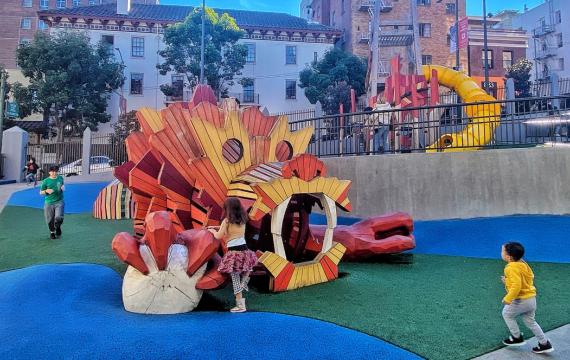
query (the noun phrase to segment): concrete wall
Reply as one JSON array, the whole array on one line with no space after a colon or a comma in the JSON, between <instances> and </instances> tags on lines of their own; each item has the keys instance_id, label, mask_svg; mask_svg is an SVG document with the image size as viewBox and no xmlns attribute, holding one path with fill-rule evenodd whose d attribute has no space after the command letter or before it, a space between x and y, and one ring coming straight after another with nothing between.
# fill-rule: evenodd
<instances>
[{"instance_id":1,"label":"concrete wall","mask_svg":"<svg viewBox=\"0 0 570 360\"><path fill-rule=\"evenodd\" d=\"M396 211L408 212L417 220L483 217L516 214L570 214L570 148L533 148L478 151L458 153L413 154L366 156L323 159L327 166L329 175L354 181L348 195L353 205L353 213L339 213L339 216L351 216L362 217Z\"/></svg>"}]
</instances>

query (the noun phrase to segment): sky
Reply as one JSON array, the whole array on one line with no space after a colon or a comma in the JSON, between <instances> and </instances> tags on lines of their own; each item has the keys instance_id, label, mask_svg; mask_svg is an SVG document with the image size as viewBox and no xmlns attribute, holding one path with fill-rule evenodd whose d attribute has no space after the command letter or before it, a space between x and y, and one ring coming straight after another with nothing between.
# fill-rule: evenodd
<instances>
[{"instance_id":1,"label":"sky","mask_svg":"<svg viewBox=\"0 0 570 360\"><path fill-rule=\"evenodd\" d=\"M262 11L283 12L298 16L300 0L206 0L207 7L221 8L242 9L249 10ZM544 0L487 0L487 13L495 13L503 9L517 9L522 11L525 3L529 9L539 4L544 2ZM468 15L482 15L482 0L467 0L467 11ZM161 4L168 5L166 4L197 6L201 5L202 0L160 0ZM449 2L454 0L443 0L443 2ZM435 0L431 1L435 4Z\"/></svg>"}]
</instances>

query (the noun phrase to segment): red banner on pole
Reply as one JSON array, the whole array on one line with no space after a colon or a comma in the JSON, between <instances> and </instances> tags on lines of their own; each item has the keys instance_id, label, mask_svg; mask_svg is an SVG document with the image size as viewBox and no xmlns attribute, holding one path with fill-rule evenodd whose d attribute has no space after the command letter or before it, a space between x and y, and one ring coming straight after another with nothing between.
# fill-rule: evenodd
<instances>
[{"instance_id":1,"label":"red banner on pole","mask_svg":"<svg viewBox=\"0 0 570 360\"><path fill-rule=\"evenodd\" d=\"M468 32L468 19L469 18L465 17L459 20L459 49L467 48L469 39ZM449 33L450 39L450 53L453 53L457 51L457 45L456 43L457 39L456 34L457 28L456 23L450 27Z\"/></svg>"}]
</instances>

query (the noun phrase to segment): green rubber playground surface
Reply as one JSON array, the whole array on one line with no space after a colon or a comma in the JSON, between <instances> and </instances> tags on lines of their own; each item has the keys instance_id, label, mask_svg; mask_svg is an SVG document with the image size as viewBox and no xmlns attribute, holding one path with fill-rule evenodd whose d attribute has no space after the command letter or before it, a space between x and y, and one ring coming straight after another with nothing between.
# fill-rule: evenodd
<instances>
[{"instance_id":1,"label":"green rubber playground surface","mask_svg":"<svg viewBox=\"0 0 570 360\"><path fill-rule=\"evenodd\" d=\"M467 359L502 347L501 340L508 334L501 317L501 300L504 290L499 279L504 265L503 261L432 255L414 255L413 262L408 264L386 263L340 263L341 278L333 282L279 294L251 292L246 296L250 310L291 314L324 320L372 335L430 359ZM41 210L8 206L0 214L0 271L44 263L68 263L79 262L103 264L122 273L126 267L115 258L110 246L114 234L121 231L131 231L131 221L107 221L95 220L88 214L66 215L61 239L54 241L49 239ZM546 331L570 323L570 308L568 284L570 264L531 263L535 272L539 306L536 318ZM232 302L231 290L228 288L205 294L198 310L226 310Z\"/></svg>"}]
</instances>

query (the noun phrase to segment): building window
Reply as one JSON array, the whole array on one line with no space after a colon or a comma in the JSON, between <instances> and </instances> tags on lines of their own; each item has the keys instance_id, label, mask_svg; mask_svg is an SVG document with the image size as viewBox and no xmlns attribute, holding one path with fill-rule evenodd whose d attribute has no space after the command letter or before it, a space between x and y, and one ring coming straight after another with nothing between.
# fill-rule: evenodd
<instances>
[{"instance_id":1,"label":"building window","mask_svg":"<svg viewBox=\"0 0 570 360\"><path fill-rule=\"evenodd\" d=\"M39 30L43 31L48 29L48 26L46 22L42 20L39 20L38 23L38 30Z\"/></svg>"},{"instance_id":2,"label":"building window","mask_svg":"<svg viewBox=\"0 0 570 360\"><path fill-rule=\"evenodd\" d=\"M59 8L65 8L66 6L66 0L56 0L56 7Z\"/></svg>"},{"instance_id":3,"label":"building window","mask_svg":"<svg viewBox=\"0 0 570 360\"><path fill-rule=\"evenodd\" d=\"M40 5L39 5L41 10L44 10L49 8L49 0L40 0Z\"/></svg>"},{"instance_id":4,"label":"building window","mask_svg":"<svg viewBox=\"0 0 570 360\"><path fill-rule=\"evenodd\" d=\"M318 52L314 52L314 62L318 62Z\"/></svg>"},{"instance_id":5,"label":"building window","mask_svg":"<svg viewBox=\"0 0 570 360\"><path fill-rule=\"evenodd\" d=\"M563 71L564 69L564 58L559 58L558 61L558 69L559 71Z\"/></svg>"},{"instance_id":6,"label":"building window","mask_svg":"<svg viewBox=\"0 0 570 360\"><path fill-rule=\"evenodd\" d=\"M22 18L21 21L21 29L31 29L32 19L30 18Z\"/></svg>"},{"instance_id":7,"label":"building window","mask_svg":"<svg viewBox=\"0 0 570 360\"><path fill-rule=\"evenodd\" d=\"M493 50L488 50L487 53L488 62L486 63L488 64L487 67L489 69L493 69ZM486 51L482 50L482 60L483 68L485 68L485 52Z\"/></svg>"},{"instance_id":8,"label":"building window","mask_svg":"<svg viewBox=\"0 0 570 360\"><path fill-rule=\"evenodd\" d=\"M420 23L419 26L419 36L422 37L431 37L431 24L429 23Z\"/></svg>"},{"instance_id":9,"label":"building window","mask_svg":"<svg viewBox=\"0 0 570 360\"><path fill-rule=\"evenodd\" d=\"M143 57L144 55L144 38L140 37L132 37L131 40L131 56L134 57Z\"/></svg>"},{"instance_id":10,"label":"building window","mask_svg":"<svg viewBox=\"0 0 570 360\"><path fill-rule=\"evenodd\" d=\"M286 46L286 64L296 64L297 62L297 47L295 46Z\"/></svg>"},{"instance_id":11,"label":"building window","mask_svg":"<svg viewBox=\"0 0 570 360\"><path fill-rule=\"evenodd\" d=\"M22 7L29 8L31 8L33 6L32 2L34 1L30 0L22 0Z\"/></svg>"},{"instance_id":12,"label":"building window","mask_svg":"<svg viewBox=\"0 0 570 360\"><path fill-rule=\"evenodd\" d=\"M447 46L450 46L451 44L451 38L450 34L447 34Z\"/></svg>"},{"instance_id":13,"label":"building window","mask_svg":"<svg viewBox=\"0 0 570 360\"><path fill-rule=\"evenodd\" d=\"M446 6L446 14L455 14L456 12L456 8L455 3L447 3Z\"/></svg>"},{"instance_id":14,"label":"building window","mask_svg":"<svg viewBox=\"0 0 570 360\"><path fill-rule=\"evenodd\" d=\"M332 13L332 26L335 26L336 24L336 13L334 10Z\"/></svg>"},{"instance_id":15,"label":"building window","mask_svg":"<svg viewBox=\"0 0 570 360\"><path fill-rule=\"evenodd\" d=\"M557 45L559 48L563 47L563 38L562 33L560 33L556 35L557 41Z\"/></svg>"},{"instance_id":16,"label":"building window","mask_svg":"<svg viewBox=\"0 0 570 360\"><path fill-rule=\"evenodd\" d=\"M103 47L105 47L110 55L113 55L114 51L114 36L112 35L102 35L101 39L101 43Z\"/></svg>"},{"instance_id":17,"label":"building window","mask_svg":"<svg viewBox=\"0 0 570 360\"><path fill-rule=\"evenodd\" d=\"M297 85L296 84L296 80L286 80L286 99L296 99L296 89Z\"/></svg>"},{"instance_id":18,"label":"building window","mask_svg":"<svg viewBox=\"0 0 570 360\"><path fill-rule=\"evenodd\" d=\"M555 18L556 24L560 24L562 22L561 15L561 11L559 10L558 9L555 13Z\"/></svg>"},{"instance_id":19,"label":"building window","mask_svg":"<svg viewBox=\"0 0 570 360\"><path fill-rule=\"evenodd\" d=\"M253 82L249 85L243 86L243 102L246 103L254 103L255 97L255 91L254 82L252 81Z\"/></svg>"},{"instance_id":20,"label":"building window","mask_svg":"<svg viewBox=\"0 0 570 360\"><path fill-rule=\"evenodd\" d=\"M505 69L505 70L511 67L513 63L512 56L512 51L503 51L502 55L503 57L503 69Z\"/></svg>"},{"instance_id":21,"label":"building window","mask_svg":"<svg viewBox=\"0 0 570 360\"><path fill-rule=\"evenodd\" d=\"M133 95L142 95L143 93L143 74L141 73L131 73L131 77L130 94Z\"/></svg>"},{"instance_id":22,"label":"building window","mask_svg":"<svg viewBox=\"0 0 570 360\"><path fill-rule=\"evenodd\" d=\"M21 39L20 40L20 45L27 45L31 43L31 40L27 38L23 38Z\"/></svg>"},{"instance_id":23,"label":"building window","mask_svg":"<svg viewBox=\"0 0 570 360\"><path fill-rule=\"evenodd\" d=\"M246 63L255 63L256 59L256 49L255 44L251 43L246 43L248 44L245 44L247 48Z\"/></svg>"},{"instance_id":24,"label":"building window","mask_svg":"<svg viewBox=\"0 0 570 360\"><path fill-rule=\"evenodd\" d=\"M100 0L89 0L89 5L94 5L98 4L98 1Z\"/></svg>"},{"instance_id":25,"label":"building window","mask_svg":"<svg viewBox=\"0 0 570 360\"><path fill-rule=\"evenodd\" d=\"M176 74L177 75L172 75L171 80L171 85L173 90L172 99L172 100L177 101L183 101L184 77L184 75Z\"/></svg>"},{"instance_id":26,"label":"building window","mask_svg":"<svg viewBox=\"0 0 570 360\"><path fill-rule=\"evenodd\" d=\"M417 5L422 6L427 6L431 5L431 0L417 0Z\"/></svg>"},{"instance_id":27,"label":"building window","mask_svg":"<svg viewBox=\"0 0 570 360\"><path fill-rule=\"evenodd\" d=\"M345 1L343 0L341 2L341 14L344 14L345 12Z\"/></svg>"},{"instance_id":28,"label":"building window","mask_svg":"<svg viewBox=\"0 0 570 360\"><path fill-rule=\"evenodd\" d=\"M76 7L81 6L81 0L73 0L72 3L73 7Z\"/></svg>"},{"instance_id":29,"label":"building window","mask_svg":"<svg viewBox=\"0 0 570 360\"><path fill-rule=\"evenodd\" d=\"M432 55L422 55L422 65L431 65L432 63Z\"/></svg>"}]
</instances>

